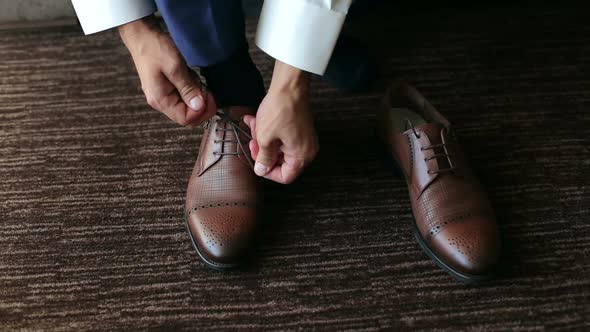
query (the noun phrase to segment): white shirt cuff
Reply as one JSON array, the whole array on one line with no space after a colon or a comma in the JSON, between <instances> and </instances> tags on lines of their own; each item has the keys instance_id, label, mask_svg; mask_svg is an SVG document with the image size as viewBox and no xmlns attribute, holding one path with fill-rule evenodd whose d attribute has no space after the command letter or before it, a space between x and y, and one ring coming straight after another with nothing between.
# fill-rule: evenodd
<instances>
[{"instance_id":1,"label":"white shirt cuff","mask_svg":"<svg viewBox=\"0 0 590 332\"><path fill-rule=\"evenodd\" d=\"M278 60L300 69L323 76L329 62L334 48L352 0L266 0L261 13L256 38L256 43L258 47L271 56Z\"/></svg>"},{"instance_id":2,"label":"white shirt cuff","mask_svg":"<svg viewBox=\"0 0 590 332\"><path fill-rule=\"evenodd\" d=\"M139 19L152 14L156 11L156 6L153 0L96 0L92 1L86 0L71 0L83 30L86 35L113 28Z\"/></svg>"}]
</instances>

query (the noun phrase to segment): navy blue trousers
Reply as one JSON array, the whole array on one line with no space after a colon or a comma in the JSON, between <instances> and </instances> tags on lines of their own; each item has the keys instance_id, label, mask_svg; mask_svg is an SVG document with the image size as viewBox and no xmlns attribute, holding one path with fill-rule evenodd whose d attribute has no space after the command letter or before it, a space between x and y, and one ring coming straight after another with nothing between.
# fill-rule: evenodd
<instances>
[{"instance_id":1,"label":"navy blue trousers","mask_svg":"<svg viewBox=\"0 0 590 332\"><path fill-rule=\"evenodd\" d=\"M262 79L248 52L248 44L245 37L245 28L243 8L240 0L155 0L158 8L176 45L190 67L201 67L201 72L207 81L209 89L216 98L217 102L221 107L232 106L248 106L257 107L266 93ZM358 0L351 8L351 12L362 12L362 6L378 2L378 0Z\"/></svg>"},{"instance_id":2,"label":"navy blue trousers","mask_svg":"<svg viewBox=\"0 0 590 332\"><path fill-rule=\"evenodd\" d=\"M266 93L262 78L248 52L248 44L245 37L245 27L243 11L240 0L156 0L157 6L176 45L190 67L201 67L201 73L205 77L209 89L215 97L219 107L236 106L246 106L257 107Z\"/></svg>"}]
</instances>

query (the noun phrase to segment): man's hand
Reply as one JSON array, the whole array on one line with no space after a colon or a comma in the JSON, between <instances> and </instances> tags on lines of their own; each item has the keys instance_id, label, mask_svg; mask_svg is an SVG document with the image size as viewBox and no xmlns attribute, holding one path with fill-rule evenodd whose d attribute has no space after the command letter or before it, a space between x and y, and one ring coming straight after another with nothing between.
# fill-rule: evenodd
<instances>
[{"instance_id":1,"label":"man's hand","mask_svg":"<svg viewBox=\"0 0 590 332\"><path fill-rule=\"evenodd\" d=\"M319 151L319 147L312 116L309 110L308 101L309 74L278 61L275 65L272 82L268 93L260 106L256 117L246 116L243 121L251 128L253 139L250 143L251 156L255 161L254 169L256 174L279 183L287 184L293 182L303 170L305 166L313 160Z\"/></svg>"},{"instance_id":2,"label":"man's hand","mask_svg":"<svg viewBox=\"0 0 590 332\"><path fill-rule=\"evenodd\" d=\"M147 102L151 107L161 112L180 125L193 127L202 123L215 114L216 108L214 99L202 91L199 79L195 73L189 69L170 37L161 31L155 17L148 17L124 25L119 28L121 38L130 52L138 72Z\"/></svg>"}]
</instances>

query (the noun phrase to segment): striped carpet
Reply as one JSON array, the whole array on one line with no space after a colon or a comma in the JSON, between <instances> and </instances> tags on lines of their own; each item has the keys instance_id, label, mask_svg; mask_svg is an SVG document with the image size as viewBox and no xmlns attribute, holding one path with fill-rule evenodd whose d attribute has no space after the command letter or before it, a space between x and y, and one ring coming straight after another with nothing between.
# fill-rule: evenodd
<instances>
[{"instance_id":1,"label":"striped carpet","mask_svg":"<svg viewBox=\"0 0 590 332\"><path fill-rule=\"evenodd\" d=\"M322 146L319 158L299 180L291 186L267 185L268 225L255 262L243 272L221 273L206 269L194 253L182 223L185 186L193 166L201 133L177 127L145 105L133 66L115 31L84 37L77 28L0 32L0 330L298 330L516 330L590 330L590 111L590 27L585 10L562 8L537 9L481 7L452 10L401 9L352 22L349 33L362 36L383 60L383 77L367 94L341 94L319 80L314 81L312 103ZM504 238L504 258L498 279L490 286L470 287L459 284L436 267L419 248L411 236L409 205L403 181L384 169L372 140L372 125L381 92L388 81L401 78L413 82L454 123L497 210ZM252 52L268 83L273 62L258 50ZM255 22L248 23L248 35L253 37Z\"/></svg>"}]
</instances>

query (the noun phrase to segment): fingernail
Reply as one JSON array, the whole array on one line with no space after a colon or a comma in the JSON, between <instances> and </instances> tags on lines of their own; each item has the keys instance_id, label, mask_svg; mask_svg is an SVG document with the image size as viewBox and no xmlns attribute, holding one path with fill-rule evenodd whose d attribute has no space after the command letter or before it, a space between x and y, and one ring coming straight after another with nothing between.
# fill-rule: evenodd
<instances>
[{"instance_id":1,"label":"fingernail","mask_svg":"<svg viewBox=\"0 0 590 332\"><path fill-rule=\"evenodd\" d=\"M193 98L192 98L189 103L190 104L190 108L195 111L200 111L203 106L204 106L204 102L202 98L203 97L197 96Z\"/></svg>"},{"instance_id":2,"label":"fingernail","mask_svg":"<svg viewBox=\"0 0 590 332\"><path fill-rule=\"evenodd\" d=\"M268 171L268 167L265 166L257 162L254 167L254 171L258 176L262 176L266 175Z\"/></svg>"}]
</instances>

